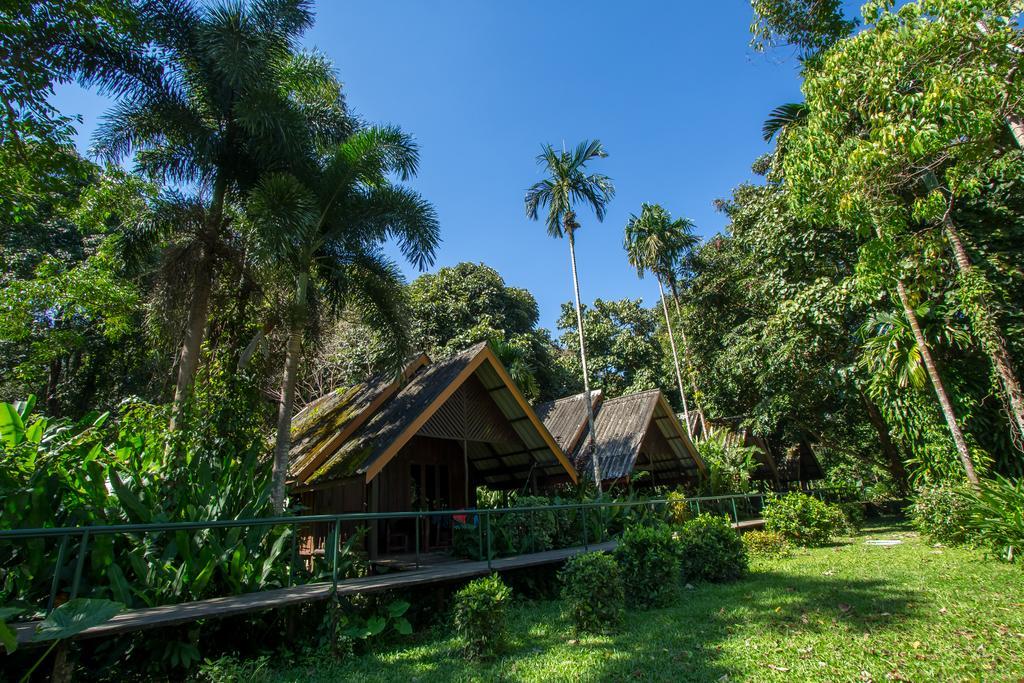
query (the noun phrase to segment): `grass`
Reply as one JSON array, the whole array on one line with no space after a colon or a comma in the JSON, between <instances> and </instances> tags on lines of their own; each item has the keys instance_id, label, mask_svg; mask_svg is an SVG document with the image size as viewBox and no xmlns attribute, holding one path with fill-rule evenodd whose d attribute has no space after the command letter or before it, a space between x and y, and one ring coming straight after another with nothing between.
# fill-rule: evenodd
<instances>
[{"instance_id":1,"label":"grass","mask_svg":"<svg viewBox=\"0 0 1024 683\"><path fill-rule=\"evenodd\" d=\"M615 635L574 637L556 601L522 602L511 611L509 643L501 657L478 664L465 663L456 652L456 643L440 627L370 654L271 671L268 678L274 681L535 681L657 680L661 681L810 680L873 681L896 680L1024 680L1024 574L1019 567L988 560L976 551L933 547L904 525L872 527L831 547L797 551L786 559L756 561L748 578L729 585L701 585L683 591L681 603L673 607L630 614ZM864 544L869 539L898 539L903 543L889 548Z\"/></svg>"}]
</instances>

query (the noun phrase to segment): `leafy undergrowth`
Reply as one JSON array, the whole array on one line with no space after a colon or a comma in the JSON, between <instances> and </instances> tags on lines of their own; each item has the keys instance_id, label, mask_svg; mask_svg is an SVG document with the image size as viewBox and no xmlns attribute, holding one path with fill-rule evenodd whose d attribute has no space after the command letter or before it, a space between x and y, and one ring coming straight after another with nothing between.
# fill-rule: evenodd
<instances>
[{"instance_id":1,"label":"leafy undergrowth","mask_svg":"<svg viewBox=\"0 0 1024 683\"><path fill-rule=\"evenodd\" d=\"M405 645L338 662L272 672L269 681L374 681L489 680L513 681L684 680L714 681L741 680L1020 680L1024 675L1024 574L1020 568L985 559L975 551L933 547L904 525L876 526L830 547L797 551L788 559L756 561L748 578L734 584L688 587L677 606L641 612L629 612L617 634L575 638L557 602L522 602L511 611L509 626L511 642L503 654L488 662L468 664L458 657L456 644L440 627ZM867 539L898 539L903 543L889 548L864 544Z\"/></svg>"}]
</instances>

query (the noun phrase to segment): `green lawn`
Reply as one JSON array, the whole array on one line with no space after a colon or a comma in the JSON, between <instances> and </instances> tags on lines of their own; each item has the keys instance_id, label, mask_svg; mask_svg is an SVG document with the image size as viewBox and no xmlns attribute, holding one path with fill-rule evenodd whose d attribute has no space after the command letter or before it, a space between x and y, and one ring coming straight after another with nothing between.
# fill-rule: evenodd
<instances>
[{"instance_id":1,"label":"green lawn","mask_svg":"<svg viewBox=\"0 0 1024 683\"><path fill-rule=\"evenodd\" d=\"M469 680L500 681L701 680L1024 680L1024 574L1019 567L990 561L973 551L932 547L906 526L878 527L828 548L798 551L788 559L756 563L748 579L730 585L700 585L688 590L677 607L630 614L616 635L574 639L555 602L525 602L516 606L511 617L511 642L502 657L482 664L466 664L454 651L454 643L441 632L419 634L406 644L348 660L275 672L272 681L402 681ZM864 544L868 538L902 540L892 549Z\"/></svg>"}]
</instances>

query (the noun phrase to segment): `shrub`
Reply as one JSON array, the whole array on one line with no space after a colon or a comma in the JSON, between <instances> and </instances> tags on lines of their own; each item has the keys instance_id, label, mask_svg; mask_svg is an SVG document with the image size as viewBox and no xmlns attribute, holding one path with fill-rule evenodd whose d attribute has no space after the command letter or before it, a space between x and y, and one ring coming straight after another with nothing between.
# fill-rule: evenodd
<instances>
[{"instance_id":1,"label":"shrub","mask_svg":"<svg viewBox=\"0 0 1024 683\"><path fill-rule=\"evenodd\" d=\"M946 484L935 486L927 486L919 488L911 508L911 517L916 528L931 541L951 545L961 545L972 541L970 524L971 504L965 487Z\"/></svg>"},{"instance_id":2,"label":"shrub","mask_svg":"<svg viewBox=\"0 0 1024 683\"><path fill-rule=\"evenodd\" d=\"M784 536L780 532L770 531L753 530L742 534L742 540L749 556L770 559L785 557L790 553L790 545Z\"/></svg>"},{"instance_id":3,"label":"shrub","mask_svg":"<svg viewBox=\"0 0 1024 683\"><path fill-rule=\"evenodd\" d=\"M596 552L578 555L570 559L559 573L559 579L562 585L561 596L565 604L565 610L578 632L601 632L621 622L624 611L624 590L620 569L614 558L610 554Z\"/></svg>"},{"instance_id":4,"label":"shrub","mask_svg":"<svg viewBox=\"0 0 1024 683\"><path fill-rule=\"evenodd\" d=\"M478 659L490 656L499 650L504 638L506 627L507 609L511 599L511 590L502 581L498 575L494 574L488 577L477 579L471 582L457 592L453 599L452 617L454 630L460 641L463 654L470 659Z\"/></svg>"},{"instance_id":5,"label":"shrub","mask_svg":"<svg viewBox=\"0 0 1024 683\"><path fill-rule=\"evenodd\" d=\"M633 525L624 529L615 552L615 557L619 564L628 601L632 605L640 608L665 606L672 603L678 596L679 589L680 567L677 545L670 527L662 522L654 525Z\"/></svg>"},{"instance_id":6,"label":"shrub","mask_svg":"<svg viewBox=\"0 0 1024 683\"><path fill-rule=\"evenodd\" d=\"M698 580L720 582L736 580L744 575L748 568L748 560L746 550L740 536L732 526L728 518L704 513L685 523L677 533L678 550L682 575L685 580Z\"/></svg>"},{"instance_id":7,"label":"shrub","mask_svg":"<svg viewBox=\"0 0 1024 683\"><path fill-rule=\"evenodd\" d=\"M674 491L669 493L667 497L666 516L669 523L673 526L680 526L692 518L692 513L684 493Z\"/></svg>"},{"instance_id":8,"label":"shrub","mask_svg":"<svg viewBox=\"0 0 1024 683\"><path fill-rule=\"evenodd\" d=\"M848 530L852 532L860 530L864 525L866 517L865 510L865 504L861 502L843 502L837 504L845 519Z\"/></svg>"},{"instance_id":9,"label":"shrub","mask_svg":"<svg viewBox=\"0 0 1024 683\"><path fill-rule=\"evenodd\" d=\"M802 546L813 546L826 544L837 534L846 528L846 520L839 507L802 493L793 493L768 499L763 512L765 523L765 530L779 533L789 541Z\"/></svg>"},{"instance_id":10,"label":"shrub","mask_svg":"<svg viewBox=\"0 0 1024 683\"><path fill-rule=\"evenodd\" d=\"M978 540L991 548L993 552L1002 558L1011 561L1024 549L1024 478L1013 481L997 475L994 479L983 482L979 490L970 497L970 521Z\"/></svg>"}]
</instances>

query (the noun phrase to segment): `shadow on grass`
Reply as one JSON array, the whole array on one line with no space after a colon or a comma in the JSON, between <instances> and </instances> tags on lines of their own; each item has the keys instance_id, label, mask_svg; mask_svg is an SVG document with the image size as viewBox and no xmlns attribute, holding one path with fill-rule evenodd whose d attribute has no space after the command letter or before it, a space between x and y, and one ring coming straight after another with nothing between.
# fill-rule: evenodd
<instances>
[{"instance_id":1,"label":"shadow on grass","mask_svg":"<svg viewBox=\"0 0 1024 683\"><path fill-rule=\"evenodd\" d=\"M802 576L765 570L734 584L700 586L683 592L682 599L675 606L647 611L629 611L620 629L608 635L575 637L559 612L559 603L542 601L518 606L511 622L509 647L495 660L470 664L461 660L448 633L440 629L400 648L388 649L342 663L334 672L321 672L321 680L338 677L369 680L589 680L717 681L723 678L751 677L751 671L737 669L737 648L745 647L738 638L753 638L774 648L776 656L797 658L801 655L787 641L800 635L851 634L882 630L925 617L923 596L880 579L858 580Z\"/></svg>"}]
</instances>

